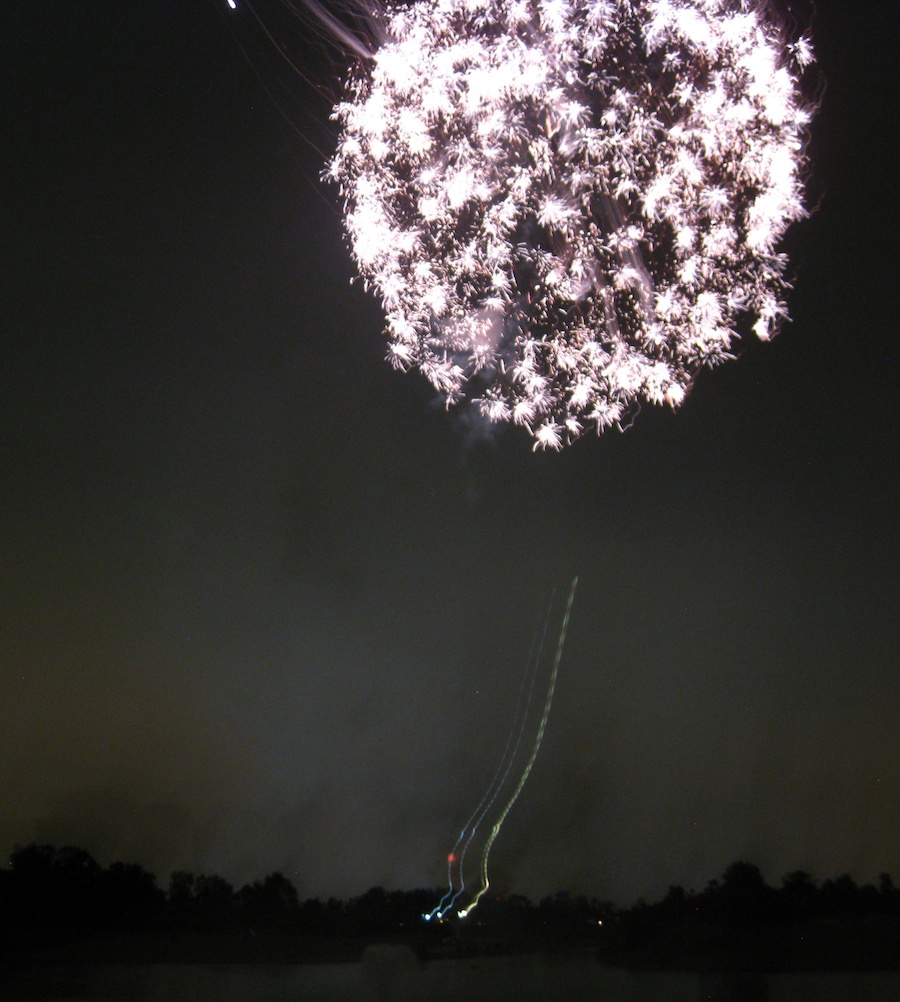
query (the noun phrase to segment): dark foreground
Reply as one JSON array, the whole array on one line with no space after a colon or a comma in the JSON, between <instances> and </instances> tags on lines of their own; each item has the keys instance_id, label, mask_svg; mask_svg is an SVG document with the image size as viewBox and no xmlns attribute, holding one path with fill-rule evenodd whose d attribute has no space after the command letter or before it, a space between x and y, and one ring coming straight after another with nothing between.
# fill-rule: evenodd
<instances>
[{"instance_id":1,"label":"dark foreground","mask_svg":"<svg viewBox=\"0 0 900 1002\"><path fill-rule=\"evenodd\" d=\"M851 1002L895 1002L900 995L900 973L848 973L677 972L635 971L610 967L589 957L530 955L460 958L392 965L359 963L309 964L167 964L57 965L19 970L0 980L0 997L6 1002L119 1002L163 1002L217 999L241 1002L420 1002L543 1002L562 998L567 1002Z\"/></svg>"},{"instance_id":2,"label":"dark foreground","mask_svg":"<svg viewBox=\"0 0 900 1002\"><path fill-rule=\"evenodd\" d=\"M643 928L637 933L618 924L565 935L518 932L495 927L446 930L416 929L402 936L300 936L291 932L229 933L200 932L72 934L5 949L0 956L6 966L93 964L326 964L358 962L371 943L403 943L422 962L507 956L543 957L562 963L574 958L595 960L612 967L635 970L801 972L824 971L900 971L900 921L870 920L855 922L717 926L698 922L688 927Z\"/></svg>"}]
</instances>

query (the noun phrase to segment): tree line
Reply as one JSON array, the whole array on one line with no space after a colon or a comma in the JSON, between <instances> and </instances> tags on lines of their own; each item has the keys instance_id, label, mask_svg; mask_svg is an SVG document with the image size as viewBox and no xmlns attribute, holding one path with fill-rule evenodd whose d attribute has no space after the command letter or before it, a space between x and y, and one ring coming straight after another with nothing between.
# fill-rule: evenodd
<instances>
[{"instance_id":1,"label":"tree line","mask_svg":"<svg viewBox=\"0 0 900 1002\"><path fill-rule=\"evenodd\" d=\"M778 888L767 885L756 865L739 860L698 893L673 885L660 901L619 908L608 902L562 892L534 903L520 894L486 897L470 920L426 923L423 918L441 897L440 889L389 891L377 886L350 900L301 899L291 881L279 871L237 888L219 875L175 871L163 889L154 874L135 863L115 862L104 868L85 849L34 844L14 849L7 867L0 869L0 924L6 949L37 947L70 936L138 933L167 935L226 934L232 937L278 937L319 942L384 938L415 940L425 953L440 953L441 944L452 943L456 949L508 950L544 946L587 946L608 960L663 966L702 966L705 957L732 955L739 961L751 957L764 966L822 966L823 957L842 958L841 967L862 956L864 966L882 966L900 938L900 893L887 873L880 876L877 885L858 886L848 875L819 882L803 870L786 874Z\"/></svg>"},{"instance_id":2,"label":"tree line","mask_svg":"<svg viewBox=\"0 0 900 1002\"><path fill-rule=\"evenodd\" d=\"M680 886L671 886L663 899L650 905L642 901L618 913L607 945L610 955L624 962L668 968L730 967L757 970L814 969L900 969L900 891L886 872L881 874L876 884L857 885L848 874L818 883L809 872L797 870L784 876L778 889L767 885L757 867L745 860L730 864L720 879L712 880L702 892L686 891Z\"/></svg>"}]
</instances>

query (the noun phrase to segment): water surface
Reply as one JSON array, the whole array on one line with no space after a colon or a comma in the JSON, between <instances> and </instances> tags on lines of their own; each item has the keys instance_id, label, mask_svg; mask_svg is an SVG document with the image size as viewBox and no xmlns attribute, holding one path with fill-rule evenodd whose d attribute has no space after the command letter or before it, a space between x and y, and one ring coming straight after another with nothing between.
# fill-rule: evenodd
<instances>
[{"instance_id":1,"label":"water surface","mask_svg":"<svg viewBox=\"0 0 900 1002\"><path fill-rule=\"evenodd\" d=\"M622 971L589 960L571 959L553 961L541 956L440 960L378 978L360 964L258 965L119 965L80 967L20 972L0 995L4 1002L44 1002L120 1000L131 1002L384 1002L550 1002L557 999L566 1002L898 1002L900 998L900 973L832 974L724 975Z\"/></svg>"}]
</instances>

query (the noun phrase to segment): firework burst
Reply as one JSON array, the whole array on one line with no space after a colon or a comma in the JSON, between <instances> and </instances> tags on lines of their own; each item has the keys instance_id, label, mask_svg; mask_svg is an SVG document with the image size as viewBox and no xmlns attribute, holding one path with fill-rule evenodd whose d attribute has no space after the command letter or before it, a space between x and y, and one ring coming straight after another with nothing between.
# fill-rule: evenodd
<instances>
[{"instance_id":1,"label":"firework burst","mask_svg":"<svg viewBox=\"0 0 900 1002\"><path fill-rule=\"evenodd\" d=\"M339 185L346 204L345 225L360 274L384 303L389 360L399 368L418 368L450 405L465 402L491 421L518 423L531 433L536 447L559 448L589 429L619 424L641 401L679 406L697 370L729 358L739 316L746 313L757 336L769 339L785 316L784 260L777 247L788 225L804 215L801 180L810 110L801 95L800 78L813 57L805 39L791 43L760 3L745 0L419 0L386 14L384 43L355 72L335 113L342 135L326 174Z\"/></svg>"}]
</instances>

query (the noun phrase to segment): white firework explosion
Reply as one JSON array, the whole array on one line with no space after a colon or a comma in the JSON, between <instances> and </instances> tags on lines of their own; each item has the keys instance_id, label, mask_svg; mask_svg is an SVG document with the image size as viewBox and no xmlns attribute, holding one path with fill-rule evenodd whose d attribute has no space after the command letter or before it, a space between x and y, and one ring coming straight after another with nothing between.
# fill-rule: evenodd
<instances>
[{"instance_id":1,"label":"white firework explosion","mask_svg":"<svg viewBox=\"0 0 900 1002\"><path fill-rule=\"evenodd\" d=\"M642 401L678 406L698 369L728 358L739 314L750 314L756 335L769 339L785 316L784 258L776 248L788 224L804 215L800 177L810 116L798 82L813 56L805 39L792 44L755 0L420 0L386 14L384 43L350 80L347 98L334 109L342 134L326 175L338 183L346 203L345 224L359 272L384 303L390 361L399 368L418 368L451 405L465 400L489 420L527 427L537 447L559 448L592 426L598 431L619 422Z\"/></svg>"}]
</instances>

